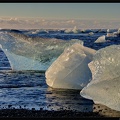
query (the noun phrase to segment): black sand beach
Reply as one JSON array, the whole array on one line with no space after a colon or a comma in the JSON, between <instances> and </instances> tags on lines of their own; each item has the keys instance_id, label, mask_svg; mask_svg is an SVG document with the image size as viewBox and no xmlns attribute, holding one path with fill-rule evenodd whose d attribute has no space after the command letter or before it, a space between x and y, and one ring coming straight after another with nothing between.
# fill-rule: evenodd
<instances>
[{"instance_id":1,"label":"black sand beach","mask_svg":"<svg viewBox=\"0 0 120 120\"><path fill-rule=\"evenodd\" d=\"M42 108L41 108L38 110L34 109L36 108L29 109L23 108L20 106L22 108L15 108L11 106L13 105L9 105L8 108L1 108L0 111L0 118L97 118L95 119L102 118L104 119L108 118L119 119L120 115L120 112L118 111L113 110L103 105L98 104L94 104L93 109L93 111L83 112L82 112L75 110L69 110L63 109L55 111L57 110L46 110Z\"/></svg>"},{"instance_id":2,"label":"black sand beach","mask_svg":"<svg viewBox=\"0 0 120 120\"><path fill-rule=\"evenodd\" d=\"M97 113L93 112L95 113L91 112L80 112L68 110L52 111L44 110L40 109L42 110L36 110L33 108L32 110L24 109L1 109L0 112L0 118L15 118L13 117L17 118L15 117L20 118L82 118L80 117L85 118L90 118L88 117L93 118L99 117L102 118L105 116L99 115L99 113L95 112Z\"/></svg>"}]
</instances>

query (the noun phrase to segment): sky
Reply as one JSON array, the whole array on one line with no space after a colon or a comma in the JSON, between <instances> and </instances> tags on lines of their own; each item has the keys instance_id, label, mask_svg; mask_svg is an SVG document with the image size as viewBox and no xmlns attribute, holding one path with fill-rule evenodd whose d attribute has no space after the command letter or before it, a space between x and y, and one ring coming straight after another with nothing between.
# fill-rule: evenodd
<instances>
[{"instance_id":1,"label":"sky","mask_svg":"<svg viewBox=\"0 0 120 120\"><path fill-rule=\"evenodd\" d=\"M0 3L0 28L1 26L3 27L8 26L12 27L25 26L23 25L31 26L36 28L37 27L61 27L65 26L66 27L72 27L76 26L84 28L85 27L102 27L102 28L106 27L110 28L109 27L115 28L113 27L119 27L120 25L119 20L120 22L120 14L119 16L120 8L120 3ZM34 18L34 21L31 21L26 22L27 20L23 23L24 22L19 20L16 18L25 18L27 19ZM94 20L89 22L83 21L75 21L77 20ZM116 20L117 22L113 24L112 22L111 24L111 20ZM101 21L101 23L98 21L103 20L106 22L102 23ZM8 18L8 21L3 19L1 18L6 18L4 17ZM65 21L60 21L62 20L67 20ZM47 21L50 20L52 21ZM57 20L59 21L54 21Z\"/></svg>"},{"instance_id":2,"label":"sky","mask_svg":"<svg viewBox=\"0 0 120 120\"><path fill-rule=\"evenodd\" d=\"M119 19L120 21L120 14L119 16L120 8L120 3L0 3L0 16L18 17L36 17L51 18L55 18L62 19L60 18L71 19L75 19L73 18L82 19Z\"/></svg>"}]
</instances>

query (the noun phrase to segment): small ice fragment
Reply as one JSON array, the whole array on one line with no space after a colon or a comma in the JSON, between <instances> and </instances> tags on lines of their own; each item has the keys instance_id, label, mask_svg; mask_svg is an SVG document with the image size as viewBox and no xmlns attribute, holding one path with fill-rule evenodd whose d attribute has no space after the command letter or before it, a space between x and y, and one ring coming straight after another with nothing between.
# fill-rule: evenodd
<instances>
[{"instance_id":1,"label":"small ice fragment","mask_svg":"<svg viewBox=\"0 0 120 120\"><path fill-rule=\"evenodd\" d=\"M103 35L99 37L94 43L99 43L106 42L105 37L105 35Z\"/></svg>"}]
</instances>

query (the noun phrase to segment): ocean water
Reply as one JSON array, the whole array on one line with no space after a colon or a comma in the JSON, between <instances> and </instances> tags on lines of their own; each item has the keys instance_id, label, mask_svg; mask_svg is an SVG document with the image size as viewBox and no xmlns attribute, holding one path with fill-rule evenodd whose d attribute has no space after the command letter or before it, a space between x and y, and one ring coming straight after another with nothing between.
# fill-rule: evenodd
<instances>
[{"instance_id":1,"label":"ocean water","mask_svg":"<svg viewBox=\"0 0 120 120\"><path fill-rule=\"evenodd\" d=\"M66 109L71 110L75 110L83 112L86 112L93 111L94 104L92 100L89 100L84 98L80 96L80 91L78 90L53 89L48 86L45 81L45 76L44 72L37 71L31 70L33 71L26 71L28 70L22 71L11 71L11 67L9 62L6 56L2 50L1 48L0 51L0 108L23 108L30 109L34 108L37 110L41 109L50 110L64 110ZM16 34L20 33L18 34L24 35L28 37L40 37L38 36L45 38L56 38L59 40L63 40L68 41L72 39L76 39L81 40L84 42L84 46L86 46L97 50L113 44L120 44L120 37L106 37L106 40L109 40L109 42L101 43L94 43L95 40L99 37L107 34L107 30L105 29L102 30L96 29L93 30L86 30L85 32L73 33L67 33L66 34L64 30L46 30L41 32L40 30L1 30L0 32L3 33L11 32L11 31ZM111 32L117 31L117 29L111 29ZM90 35L88 31L95 33L91 35ZM0 39L4 37L2 35ZM25 39L25 37L22 38Z\"/></svg>"}]
</instances>

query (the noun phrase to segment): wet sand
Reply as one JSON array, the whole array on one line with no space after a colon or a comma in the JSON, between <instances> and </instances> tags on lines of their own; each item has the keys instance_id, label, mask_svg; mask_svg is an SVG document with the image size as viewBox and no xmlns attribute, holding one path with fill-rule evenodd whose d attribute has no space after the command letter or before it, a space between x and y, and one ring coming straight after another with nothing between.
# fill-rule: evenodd
<instances>
[{"instance_id":1,"label":"wet sand","mask_svg":"<svg viewBox=\"0 0 120 120\"><path fill-rule=\"evenodd\" d=\"M96 112L80 112L68 110L52 111L45 110L39 109L41 110L36 110L33 108L32 110L24 109L16 109L12 108L14 109L1 109L0 112L0 119L1 117L4 118L13 118L13 117L17 118L15 117L20 118L27 118L25 117L30 118L82 118L80 117L85 118L90 118L88 117L93 118L101 118L105 117Z\"/></svg>"},{"instance_id":2,"label":"wet sand","mask_svg":"<svg viewBox=\"0 0 120 120\"><path fill-rule=\"evenodd\" d=\"M99 104L94 104L93 107L93 111L86 112L82 112L75 110L63 110L65 109L57 110L45 110L42 108L41 108L38 110L37 110L34 108L30 109L22 108L22 107L18 109L19 108L15 108L11 106L13 105L8 105L8 108L1 108L0 111L0 118L97 118L95 119L100 118L110 118L117 119L115 118L119 119L120 117L120 111L116 111L111 109L106 106Z\"/></svg>"}]
</instances>

